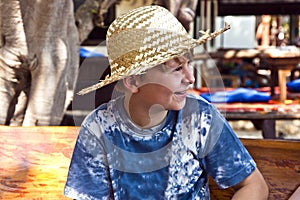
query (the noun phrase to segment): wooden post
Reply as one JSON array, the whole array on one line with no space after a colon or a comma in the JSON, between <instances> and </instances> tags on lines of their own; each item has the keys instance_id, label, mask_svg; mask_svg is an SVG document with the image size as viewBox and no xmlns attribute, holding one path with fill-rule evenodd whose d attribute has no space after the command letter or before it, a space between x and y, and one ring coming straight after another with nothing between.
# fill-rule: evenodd
<instances>
[{"instance_id":1,"label":"wooden post","mask_svg":"<svg viewBox=\"0 0 300 200\"><path fill-rule=\"evenodd\" d=\"M280 102L285 103L285 102L287 98L287 94L286 81L286 77L289 75L290 71L291 70L283 69L279 69L278 72L278 77L280 92Z\"/></svg>"}]
</instances>

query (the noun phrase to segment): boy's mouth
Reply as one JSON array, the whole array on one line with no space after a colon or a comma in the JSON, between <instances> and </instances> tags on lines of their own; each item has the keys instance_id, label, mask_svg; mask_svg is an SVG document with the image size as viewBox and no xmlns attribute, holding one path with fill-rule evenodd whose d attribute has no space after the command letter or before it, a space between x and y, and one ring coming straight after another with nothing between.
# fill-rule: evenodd
<instances>
[{"instance_id":1,"label":"boy's mouth","mask_svg":"<svg viewBox=\"0 0 300 200\"><path fill-rule=\"evenodd\" d=\"M180 91L174 92L174 94L179 95L186 95L187 94L187 90L182 90L184 91Z\"/></svg>"}]
</instances>

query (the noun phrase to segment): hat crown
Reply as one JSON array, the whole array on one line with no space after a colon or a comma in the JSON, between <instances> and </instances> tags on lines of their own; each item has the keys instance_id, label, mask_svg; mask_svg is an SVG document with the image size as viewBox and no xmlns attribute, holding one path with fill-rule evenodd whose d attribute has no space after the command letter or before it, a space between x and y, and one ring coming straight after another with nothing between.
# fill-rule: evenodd
<instances>
[{"instance_id":1,"label":"hat crown","mask_svg":"<svg viewBox=\"0 0 300 200\"><path fill-rule=\"evenodd\" d=\"M186 34L186 31L180 22L176 18L175 16L171 14L168 10L160 6L143 6L145 7L140 7L132 10L118 18L111 24L107 32L107 42L111 36L130 29L163 29L179 33Z\"/></svg>"},{"instance_id":2,"label":"hat crown","mask_svg":"<svg viewBox=\"0 0 300 200\"><path fill-rule=\"evenodd\" d=\"M128 75L139 74L146 70L167 60L166 58L171 59L170 55L165 57L166 52L177 54L180 46L190 47L191 44L186 45L184 41L190 43L192 39L181 24L174 15L173 15L165 8L158 6L146 6L134 9L118 18L111 24L107 32L106 42L107 46L108 57L111 67L111 74L119 74Z\"/></svg>"}]
</instances>

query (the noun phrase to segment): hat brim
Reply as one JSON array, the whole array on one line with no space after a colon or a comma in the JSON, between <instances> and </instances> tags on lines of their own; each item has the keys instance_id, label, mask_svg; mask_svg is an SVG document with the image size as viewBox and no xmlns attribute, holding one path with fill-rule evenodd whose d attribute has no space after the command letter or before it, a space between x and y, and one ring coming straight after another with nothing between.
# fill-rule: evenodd
<instances>
[{"instance_id":1,"label":"hat brim","mask_svg":"<svg viewBox=\"0 0 300 200\"><path fill-rule=\"evenodd\" d=\"M191 37L187 34L180 34L169 31L163 33L167 35L170 45L165 45L167 41L162 41L164 44L163 48L159 48L158 49L159 45L155 46L136 50L132 50L123 54L117 58L110 59L110 66L112 74L106 76L104 80L101 80L97 83L81 90L76 94L83 95L87 93L91 92L111 83L118 81L126 77L133 75L139 75L152 68L174 58L182 55L186 53L198 45L197 41ZM178 42L174 42L175 39Z\"/></svg>"},{"instance_id":2,"label":"hat brim","mask_svg":"<svg viewBox=\"0 0 300 200\"><path fill-rule=\"evenodd\" d=\"M179 34L173 31L158 30L152 29L150 34L153 34L153 31L157 31L157 36L167 38L168 41L161 39L159 40L164 48L158 45L144 48L144 47L137 50L134 49L128 52L127 52L116 58L110 59L110 67L113 74L106 76L106 78L91 86L81 90L76 94L81 95L91 92L111 83L115 82L129 76L134 75L139 75L152 68L169 60L182 55L186 53L192 49L204 43L229 29L230 29L230 25L225 23L225 27L223 29L214 32L210 34L207 32L203 32L204 35L197 40L192 38L188 33L184 34ZM112 47L114 46L109 46L115 51L118 51ZM148 43L152 44L152 41L148 41Z\"/></svg>"}]
</instances>

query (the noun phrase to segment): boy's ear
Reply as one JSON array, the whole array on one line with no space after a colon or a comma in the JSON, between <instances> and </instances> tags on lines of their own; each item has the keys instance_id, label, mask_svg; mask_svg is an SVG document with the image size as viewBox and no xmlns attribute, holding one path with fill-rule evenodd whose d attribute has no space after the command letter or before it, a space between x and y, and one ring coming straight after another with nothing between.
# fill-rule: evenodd
<instances>
[{"instance_id":1,"label":"boy's ear","mask_svg":"<svg viewBox=\"0 0 300 200\"><path fill-rule=\"evenodd\" d=\"M137 83L136 76L130 76L128 77L127 77L123 79L123 83L126 88L133 93L134 93L138 92L138 88Z\"/></svg>"}]
</instances>

